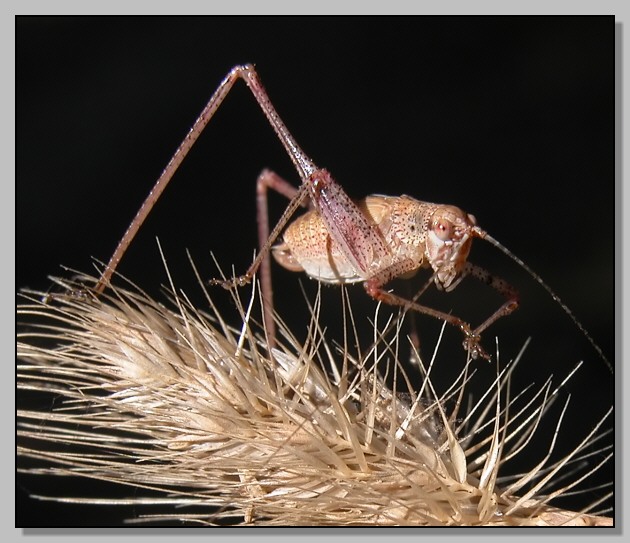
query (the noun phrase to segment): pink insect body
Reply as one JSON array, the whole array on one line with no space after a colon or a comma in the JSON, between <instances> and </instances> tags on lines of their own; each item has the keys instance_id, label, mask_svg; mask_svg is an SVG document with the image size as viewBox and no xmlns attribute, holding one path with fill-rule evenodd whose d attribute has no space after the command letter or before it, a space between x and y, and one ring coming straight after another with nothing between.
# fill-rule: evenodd
<instances>
[{"instance_id":1,"label":"pink insect body","mask_svg":"<svg viewBox=\"0 0 630 543\"><path fill-rule=\"evenodd\" d=\"M264 315L270 350L275 346L275 328L273 316L273 293L268 252L282 265L291 271L302 271L318 281L337 284L362 282L366 292L376 300L420 312L445 321L461 330L464 335L464 347L472 357L490 358L480 344L480 334L496 320L518 308L518 294L508 283L467 261L473 238L485 239L512 258L543 286L573 320L612 370L604 355L570 311L536 273L478 226L474 217L454 206L423 202L408 196L369 196L356 204L326 170L319 168L301 149L277 113L252 65L234 66L223 80L164 170L119 243L95 289L98 294L104 290L124 253L153 206L198 137L238 79L244 79L292 161L301 179L301 184L297 188L269 170L264 170L258 178L257 189L259 252L245 275L224 280L214 279L209 282L232 288L250 283L260 267L260 279L264 305ZM382 288L394 278L411 276L421 268L432 268L435 286L448 291L456 287L463 278L469 275L489 285L505 297L505 302L475 329L460 318L399 296ZM273 230L269 230L267 197L268 188L287 196L290 202ZM311 209L286 227L295 212L301 205ZM273 247L282 234L282 241Z\"/></svg>"},{"instance_id":2,"label":"pink insect body","mask_svg":"<svg viewBox=\"0 0 630 543\"><path fill-rule=\"evenodd\" d=\"M292 271L303 271L318 281L337 284L362 282L369 295L388 304L402 306L442 319L460 328L465 335L464 346L474 357L490 358L479 344L480 333L498 318L511 312L518 306L518 294L510 286L479 268L467 263L473 237L485 237L485 233L476 226L475 218L454 206L423 202L408 196L397 197L377 195L370 196L355 204L325 170L317 170L309 177L308 185L314 209L294 220L284 232L282 243L271 248L272 254L281 265ZM396 277L409 277L423 267L432 267L434 280L439 289L452 290L468 273L487 282L509 299L480 326L473 330L468 323L455 316L427 307L385 291L382 287ZM269 303L271 295L263 283L263 294ZM275 176L274 183L284 182L270 172L266 174Z\"/></svg>"},{"instance_id":3,"label":"pink insect body","mask_svg":"<svg viewBox=\"0 0 630 543\"><path fill-rule=\"evenodd\" d=\"M419 269L431 266L435 272L435 283L448 291L456 285L455 279L461 276L470 250L475 222L474 218L455 207L423 202L408 196L395 197L379 195L372 195L357 203L359 209L382 242L376 248L365 255L371 266L366 270L357 270L346 258L340 246L330 234L326 223L318 211L312 210L299 217L288 226L283 236L283 243L272 247L272 253L278 262L290 271L303 271L316 280L329 283L354 283L369 280L374 276L390 274L392 278L404 275L409 277Z\"/></svg>"}]
</instances>

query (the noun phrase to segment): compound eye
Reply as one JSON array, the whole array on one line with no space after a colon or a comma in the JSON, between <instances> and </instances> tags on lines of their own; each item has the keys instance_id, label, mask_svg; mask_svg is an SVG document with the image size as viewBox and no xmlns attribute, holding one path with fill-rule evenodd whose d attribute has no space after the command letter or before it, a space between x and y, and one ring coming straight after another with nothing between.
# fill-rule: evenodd
<instances>
[{"instance_id":1,"label":"compound eye","mask_svg":"<svg viewBox=\"0 0 630 543\"><path fill-rule=\"evenodd\" d=\"M442 241L447 241L452 239L453 227L450 221L443 219L436 219L433 224L432 228L438 238Z\"/></svg>"}]
</instances>

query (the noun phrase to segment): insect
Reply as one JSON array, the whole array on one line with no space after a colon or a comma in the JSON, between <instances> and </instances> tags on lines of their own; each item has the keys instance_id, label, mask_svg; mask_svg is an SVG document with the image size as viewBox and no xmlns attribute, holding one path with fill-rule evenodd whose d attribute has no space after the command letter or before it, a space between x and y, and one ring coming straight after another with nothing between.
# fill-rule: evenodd
<instances>
[{"instance_id":1,"label":"insect","mask_svg":"<svg viewBox=\"0 0 630 543\"><path fill-rule=\"evenodd\" d=\"M274 341L273 300L268 252L288 270L306 272L310 277L323 282L337 284L362 282L367 293L376 300L429 315L459 328L464 335L463 346L473 358L491 358L480 344L481 333L498 319L513 312L519 305L518 293L508 283L467 261L473 238L485 239L512 258L538 281L561 306L611 368L600 349L564 303L526 264L477 225L475 217L454 206L423 202L409 196L370 196L359 202L353 201L327 170L318 167L301 149L275 110L252 64L233 67L220 84L169 162L120 241L95 289L98 294L104 290L122 257L144 220L192 146L238 79L243 79L253 94L297 170L302 183L297 188L267 169L258 177L257 194L260 251L244 275L225 280L212 279L209 283L231 288L249 283L260 268L265 319L272 346ZM474 327L459 317L428 307L384 289L393 278L412 276L419 268L432 268L431 279L440 290L451 291L468 275L491 286L505 297L503 304L478 326ZM291 201L273 230L269 231L267 207L267 192L270 188L286 196ZM280 243L272 247L299 206L311 208L286 227Z\"/></svg>"}]
</instances>

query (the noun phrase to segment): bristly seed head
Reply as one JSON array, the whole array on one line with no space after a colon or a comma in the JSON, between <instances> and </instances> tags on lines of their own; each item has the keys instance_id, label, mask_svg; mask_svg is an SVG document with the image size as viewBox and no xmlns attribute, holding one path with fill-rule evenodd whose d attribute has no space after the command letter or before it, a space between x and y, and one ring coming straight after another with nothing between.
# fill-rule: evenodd
<instances>
[{"instance_id":1,"label":"bristly seed head","mask_svg":"<svg viewBox=\"0 0 630 543\"><path fill-rule=\"evenodd\" d=\"M526 396L509 392L509 378L515 363L498 375L493 391L471 404L467 413L458 411L471 381L468 364L446 393L436 393L427 371L413 380L416 385L403 395L403 378L408 379L397 356L399 327L391 340L377 330L378 343L359 359L344 351L337 363L318 326L318 303L313 312L312 334L302 346L283 328L286 345L268 355L263 337L235 292L234 299L244 319L238 330L229 326L218 313L208 316L171 291L172 310L134 289L113 288L109 296L74 296L96 280L83 275L78 283L58 280L64 292L50 296L45 304L35 293L18 310L28 327L18 341L18 388L64 398L54 411L18 410L18 455L39 462L48 474L105 480L133 486L136 512L145 504L161 505L162 512L133 520L174 524L361 525L503 525L610 524L609 518L555 509L548 501L572 488L574 483L563 481L562 490L552 490L554 478L562 479L571 463L585 455L585 448L599 438L597 428L581 437L570 454L552 462L537 450L524 453L543 460L529 472L498 482L506 462L524 450L552 396L551 381ZM162 493L163 498L142 498L147 487ZM394 375L393 389L381 375Z\"/></svg>"}]
</instances>

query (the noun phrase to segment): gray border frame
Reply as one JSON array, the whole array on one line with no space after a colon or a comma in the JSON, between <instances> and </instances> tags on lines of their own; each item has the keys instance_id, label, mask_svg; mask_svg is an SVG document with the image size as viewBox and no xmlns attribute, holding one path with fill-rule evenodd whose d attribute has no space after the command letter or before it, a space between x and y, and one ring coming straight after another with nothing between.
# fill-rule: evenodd
<instances>
[{"instance_id":1,"label":"gray border frame","mask_svg":"<svg viewBox=\"0 0 630 543\"><path fill-rule=\"evenodd\" d=\"M616 64L617 110L616 205L618 233L616 240L616 291L621 294L622 303L616 307L617 325L616 361L618 359L616 385L617 429L616 440L617 454L616 505L618 520L615 530L579 531L572 529L538 530L534 533L519 530L461 529L454 531L400 528L396 529L293 529L215 529L209 530L151 529L81 530L77 529L29 530L4 529L5 535L16 538L22 536L32 537L43 536L63 540L68 536L98 536L101 541L116 537L132 536L134 540L150 537L168 538L195 537L208 535L238 537L250 535L259 538L276 538L280 536L308 538L320 536L336 536L353 539L396 535L400 537L438 535L441 539L460 536L485 539L490 533L502 537L514 535L531 538L543 535L554 535L562 538L580 536L602 536L623 533L624 491L627 487L627 472L622 465L624 445L627 438L622 432L624 418L622 393L628 375L623 370L623 349L621 337L623 318L627 305L626 292L623 287L622 274L627 256L623 250L627 236L623 210L627 207L627 193L623 189L623 165L625 114L622 101L622 90L627 87L627 71L623 71L623 59L627 57L627 40L623 39L624 22L627 5L621 2L578 2L569 4L548 0L544 2L476 2L473 7L465 2L445 2L413 8L405 2L389 2L386 10L379 5L363 4L362 11L373 13L389 12L444 13L448 12L467 13L565 13L568 7L572 13L614 13L616 17L616 35L617 57ZM11 52L14 33L13 18L15 9L21 13L42 13L51 9L49 4L41 2L10 6L8 16L3 17L3 36L10 42L3 47L6 68L14 68ZM55 4L55 12L81 11L136 12L143 6L128 2L122 3L110 2L104 7L64 2ZM319 1L316 5L300 7L304 11L325 13L346 12L353 8L348 4ZM12 217L11 200L15 190L11 183L5 182L2 186L7 196L2 199L5 216ZM242 2L237 6L224 6L231 12L261 12L261 4L254 2ZM9 155L3 164L12 165L13 133L6 134L11 124L5 122L5 140L2 149ZM288 9L293 11L297 9L295 5L287 6L282 3L269 1L264 3L264 11L280 13ZM8 506L14 499L5 496L5 526L12 526L15 508ZM11 117L12 87L7 85L3 102L7 119ZM207 11L207 7L193 2L178 9L189 11ZM3 382L12 384L13 367L6 363ZM155 13L174 10L171 6L152 4ZM4 228L3 233L8 238L3 246L13 248L11 237L6 235L13 230ZM12 427L13 414L6 408L4 414L8 419L6 427ZM15 448L4 453L13 458ZM3 285L10 284L14 289L14 281L3 281ZM9 394L4 394L5 398L15 398ZM12 462L4 462L13 467Z\"/></svg>"}]
</instances>

